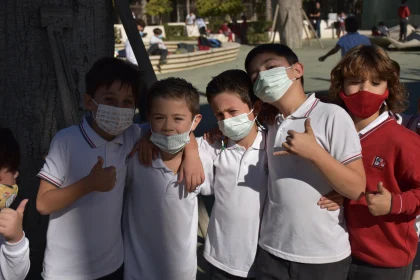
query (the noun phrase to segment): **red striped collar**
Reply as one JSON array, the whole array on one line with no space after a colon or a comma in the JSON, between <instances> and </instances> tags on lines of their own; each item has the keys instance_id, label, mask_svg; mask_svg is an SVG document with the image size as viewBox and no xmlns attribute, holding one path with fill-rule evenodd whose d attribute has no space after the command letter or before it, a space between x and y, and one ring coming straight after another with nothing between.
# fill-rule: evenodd
<instances>
[{"instance_id":1,"label":"red striped collar","mask_svg":"<svg viewBox=\"0 0 420 280\"><path fill-rule=\"evenodd\" d=\"M292 118L296 119L303 118L307 118L309 117L311 113L319 103L319 99L315 97L315 93L310 93L312 94L308 94L307 100L293 113L289 116ZM280 118L281 120L285 119L282 114L277 114L276 119Z\"/></svg>"},{"instance_id":2,"label":"red striped collar","mask_svg":"<svg viewBox=\"0 0 420 280\"><path fill-rule=\"evenodd\" d=\"M359 132L359 134L360 140L361 140L365 138L372 133L381 127L385 124L391 121L395 121L395 120L394 116L387 111L386 111L380 115L380 116Z\"/></svg>"},{"instance_id":3,"label":"red striped collar","mask_svg":"<svg viewBox=\"0 0 420 280\"><path fill-rule=\"evenodd\" d=\"M79 126L82 135L87 142L92 148L96 148L99 147L108 143L108 141L104 139L95 132L90 125L88 121L86 116L84 116L82 121ZM121 134L114 138L111 142L117 143L119 144L123 144L123 134Z\"/></svg>"}]
</instances>

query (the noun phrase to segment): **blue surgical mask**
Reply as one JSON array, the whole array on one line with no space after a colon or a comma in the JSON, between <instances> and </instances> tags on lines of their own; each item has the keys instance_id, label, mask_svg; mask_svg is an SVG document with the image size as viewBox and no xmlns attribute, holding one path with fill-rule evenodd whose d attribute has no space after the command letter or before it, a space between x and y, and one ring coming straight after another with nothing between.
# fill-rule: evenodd
<instances>
[{"instance_id":1,"label":"blue surgical mask","mask_svg":"<svg viewBox=\"0 0 420 280\"><path fill-rule=\"evenodd\" d=\"M164 38L163 37L163 35L158 35L157 37L160 39Z\"/></svg>"},{"instance_id":2,"label":"blue surgical mask","mask_svg":"<svg viewBox=\"0 0 420 280\"><path fill-rule=\"evenodd\" d=\"M140 36L141 36L142 38L144 33L141 31L139 31Z\"/></svg>"},{"instance_id":3,"label":"blue surgical mask","mask_svg":"<svg viewBox=\"0 0 420 280\"><path fill-rule=\"evenodd\" d=\"M255 122L256 118L249 120L248 115L252 113L253 109L252 108L251 112L242 114L237 116L226 119L218 122L219 129L225 136L235 141L241 140L247 136L250 132Z\"/></svg>"},{"instance_id":4,"label":"blue surgical mask","mask_svg":"<svg viewBox=\"0 0 420 280\"><path fill-rule=\"evenodd\" d=\"M185 146L187 144L191 141L189 136L193 125L195 120L195 118L194 118L191 125L189 130L187 132L168 136L155 132L151 129L152 134L150 138L150 141L156 145L159 149L170 154L175 154L181 151Z\"/></svg>"},{"instance_id":5,"label":"blue surgical mask","mask_svg":"<svg viewBox=\"0 0 420 280\"><path fill-rule=\"evenodd\" d=\"M256 81L253 88L255 95L264 102L274 102L278 100L285 94L292 84L296 78L292 80L288 78L286 70L291 68L293 65L287 68L283 67L278 67L263 71L260 72Z\"/></svg>"}]
</instances>

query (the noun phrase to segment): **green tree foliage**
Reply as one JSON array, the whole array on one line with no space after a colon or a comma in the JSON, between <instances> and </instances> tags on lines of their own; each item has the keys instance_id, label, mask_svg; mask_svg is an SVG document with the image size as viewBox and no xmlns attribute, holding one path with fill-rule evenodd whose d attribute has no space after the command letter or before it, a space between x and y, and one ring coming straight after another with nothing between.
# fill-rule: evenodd
<instances>
[{"instance_id":1,"label":"green tree foliage","mask_svg":"<svg viewBox=\"0 0 420 280\"><path fill-rule=\"evenodd\" d=\"M232 15L236 15L243 11L243 5L242 0L210 0L212 1L206 0L196 0L196 7L200 16L206 17L207 16L214 16L227 15L225 14Z\"/></svg>"},{"instance_id":2,"label":"green tree foliage","mask_svg":"<svg viewBox=\"0 0 420 280\"><path fill-rule=\"evenodd\" d=\"M146 5L146 13L152 16L160 16L160 18L163 14L170 13L172 10L173 9L172 4L170 0L149 0Z\"/></svg>"}]
</instances>

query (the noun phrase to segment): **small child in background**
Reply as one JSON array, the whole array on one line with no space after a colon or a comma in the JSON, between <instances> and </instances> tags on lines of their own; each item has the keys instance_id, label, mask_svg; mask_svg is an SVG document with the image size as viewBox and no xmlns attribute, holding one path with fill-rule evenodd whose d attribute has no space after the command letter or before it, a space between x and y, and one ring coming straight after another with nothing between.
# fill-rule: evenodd
<instances>
[{"instance_id":1,"label":"small child in background","mask_svg":"<svg viewBox=\"0 0 420 280\"><path fill-rule=\"evenodd\" d=\"M167 48L163 42L162 38L163 40L162 30L156 27L153 31L154 35L151 37L150 42L150 46L148 50L148 54L151 55L160 55L160 60L159 64L166 64L167 60L168 51Z\"/></svg>"},{"instance_id":2,"label":"small child in background","mask_svg":"<svg viewBox=\"0 0 420 280\"><path fill-rule=\"evenodd\" d=\"M24 280L30 268L29 249L29 242L22 229L22 223L25 207L28 200L26 199L21 202L16 211L9 208L18 193L18 187L16 184L16 179L19 174L17 170L20 163L20 153L19 146L11 131L6 128L0 128L0 133L1 137L0 144L0 192L1 196L0 205L1 210L0 215L0 280Z\"/></svg>"},{"instance_id":3,"label":"small child in background","mask_svg":"<svg viewBox=\"0 0 420 280\"><path fill-rule=\"evenodd\" d=\"M386 27L384 22L382 21L378 23L378 29L380 36L389 36L389 29Z\"/></svg>"}]
</instances>

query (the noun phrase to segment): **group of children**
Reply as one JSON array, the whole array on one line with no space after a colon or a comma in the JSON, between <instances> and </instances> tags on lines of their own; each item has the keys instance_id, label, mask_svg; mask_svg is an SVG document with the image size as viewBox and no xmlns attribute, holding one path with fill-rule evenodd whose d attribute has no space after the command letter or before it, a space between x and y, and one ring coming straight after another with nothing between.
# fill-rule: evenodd
<instances>
[{"instance_id":1,"label":"group of children","mask_svg":"<svg viewBox=\"0 0 420 280\"><path fill-rule=\"evenodd\" d=\"M223 136L214 141L194 137L193 132L203 117L199 114L199 92L188 82L177 77L157 81L148 92L148 125L132 125L140 85L138 69L120 59L106 58L97 61L86 76L85 108L89 111L80 125L67 128L57 133L52 142L44 166L38 175L41 181L37 199L37 209L42 214L50 214L43 274L43 279L120 279L183 280L196 278L197 262L196 250L198 215L197 193L215 196L203 255L211 267L211 279L343 279L410 279L418 239L414 224L420 203L420 171L414 161L419 158L420 137L395 121L405 108L407 98L395 64L381 48L374 46L359 46L349 51L331 73L330 103L320 102L314 94L306 95L303 88L304 67L290 47L278 44L265 44L254 48L245 60L245 70L228 70L213 78L207 86L206 94ZM20 227L17 235L9 238L2 250L5 258L8 243L27 244ZM264 114L263 102L280 112L275 116ZM148 161L142 156L152 149L158 150L157 156ZM17 168L4 165L12 176ZM186 181L178 180L179 173L186 174ZM22 208L12 212L18 218ZM0 215L0 232L3 227Z\"/></svg>"}]
</instances>

